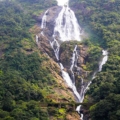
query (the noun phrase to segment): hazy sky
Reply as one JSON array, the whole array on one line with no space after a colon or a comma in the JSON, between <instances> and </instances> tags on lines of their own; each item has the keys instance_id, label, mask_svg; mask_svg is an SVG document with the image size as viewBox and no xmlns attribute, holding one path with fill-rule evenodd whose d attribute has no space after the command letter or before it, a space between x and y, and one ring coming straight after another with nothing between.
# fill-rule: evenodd
<instances>
[{"instance_id":1,"label":"hazy sky","mask_svg":"<svg viewBox=\"0 0 120 120\"><path fill-rule=\"evenodd\" d=\"M62 6L69 2L69 0L57 0L58 4L58 5Z\"/></svg>"}]
</instances>

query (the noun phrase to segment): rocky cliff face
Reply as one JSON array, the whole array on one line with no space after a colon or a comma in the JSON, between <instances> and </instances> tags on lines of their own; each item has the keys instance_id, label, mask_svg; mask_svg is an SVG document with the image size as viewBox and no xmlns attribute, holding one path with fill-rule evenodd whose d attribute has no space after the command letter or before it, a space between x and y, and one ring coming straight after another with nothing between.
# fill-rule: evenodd
<instances>
[{"instance_id":1,"label":"rocky cliff face","mask_svg":"<svg viewBox=\"0 0 120 120\"><path fill-rule=\"evenodd\" d=\"M59 58L59 62L61 62L63 64L64 68L64 70L68 72L72 80L72 75L74 72L75 77L75 81L74 81L76 85L77 89L80 94L81 90L81 84L87 85L88 81L86 80L89 75L89 72L85 70L86 66L86 62L88 55L88 47L84 45L80 42L76 41L69 41L61 43L60 47ZM55 23L55 19L58 15L61 9L62 8L58 6L54 6L56 7L49 8L48 12L44 13L47 15L46 23L46 27L43 29L40 28L40 26L38 27L39 29L37 32L38 40L37 44L40 50L55 61L57 62L56 57L55 57L53 49L51 48L50 41L54 40L53 39L52 34L53 36L54 27ZM75 59L76 66L73 66L73 73L72 72L70 69L72 61L73 50L74 50L75 45L77 45L77 50L76 48L77 55ZM43 13L41 16L37 17L38 26L40 24L41 24L42 19L43 15ZM44 32L44 35L40 33ZM83 81L84 78L84 83Z\"/></svg>"},{"instance_id":2,"label":"rocky cliff face","mask_svg":"<svg viewBox=\"0 0 120 120\"><path fill-rule=\"evenodd\" d=\"M60 94L58 95L59 100L58 101L58 102L62 102L69 101L67 93L73 97L74 94L72 93L71 95L72 90L68 88L64 81L62 77L61 78L60 68L57 63L58 62L56 58L53 50L49 42L53 40L52 34L53 36L54 27L55 23L55 19L58 15L58 14L61 9L61 7L56 6L51 8L50 8L48 12L46 12L47 19L46 20L46 26L44 29L40 28L39 24L41 24L42 19L43 15L40 16L36 19L38 23L31 31L35 33L33 34L36 35L36 41L37 45L41 52L51 60L52 64L54 67L49 66L48 69L50 67L54 76L56 76L56 80L60 82L57 83L60 84L62 87L63 85L65 89L61 90L56 87L55 90L57 93L61 93L61 95L65 96L66 98L66 100L65 101L59 97ZM61 43L59 53L59 62L63 64L64 68L64 71L68 71L67 72L75 84L76 87L79 94L84 93L80 92L83 90L83 85L86 87L89 81L87 79L89 75L89 72L85 70L86 66L86 62L88 55L88 47L84 45L80 42L76 41L68 41L66 42ZM75 64L72 68L72 71L71 69L73 53L76 52L75 59ZM73 118L73 115L69 114L66 116L68 120ZM75 52L74 49L77 44L77 47ZM80 118L78 117L74 120L78 120ZM74 78L76 79L73 79L73 75L74 73ZM57 67L57 68L55 67L56 65ZM58 71L59 71L59 72L55 72ZM55 45L54 47L56 47ZM84 78L84 82L83 80ZM73 100L72 98L71 100ZM74 100L75 102L75 99Z\"/></svg>"},{"instance_id":3,"label":"rocky cliff face","mask_svg":"<svg viewBox=\"0 0 120 120\"><path fill-rule=\"evenodd\" d=\"M80 94L81 90L81 84L87 84L86 83L88 82L86 81L85 80L88 76L89 75L89 71L87 71L84 69L86 65L86 60L88 56L88 47L81 44L81 42L73 41L75 42L71 41L71 42L69 41L67 42L65 42L61 45L60 50L60 58L61 64L62 62L64 66L66 71L68 72L72 79L72 74L70 69L71 65L73 52L75 45L77 45L77 50L76 48L77 54L77 55L75 59L75 61L76 65L73 68L73 72L75 76L75 82L77 89ZM82 80L84 79L84 82L82 83Z\"/></svg>"},{"instance_id":4,"label":"rocky cliff face","mask_svg":"<svg viewBox=\"0 0 120 120\"><path fill-rule=\"evenodd\" d=\"M41 32L42 31L38 25L36 25L32 28L31 27L30 33L31 31L34 35L34 38L37 34L38 38L38 42L36 43L41 53L48 58L48 61L45 61L42 66L46 67L48 67L46 68L50 70L50 73L52 73L56 80L56 82L53 88L52 88L55 93L56 94L49 94L47 97L48 100L56 103L68 103L75 102L76 100L74 95L71 89L69 89L69 88L61 76L62 76L61 73L60 67L57 63L57 61L55 57L54 52L50 45L49 40L46 36L42 35ZM66 120L79 120L80 118L79 114L77 112L73 112L70 106L66 105L68 106L65 106L65 110L66 110L63 116L64 116ZM58 115L62 116L61 113L57 113L57 116L54 114L57 110L55 109L59 109L55 107L54 109L54 107L50 110L47 111L50 113L50 120L56 119L57 120L57 118L55 117L60 116ZM62 120L62 118L60 119Z\"/></svg>"},{"instance_id":5,"label":"rocky cliff face","mask_svg":"<svg viewBox=\"0 0 120 120\"><path fill-rule=\"evenodd\" d=\"M49 8L47 14L46 12L47 17L46 21L46 25L45 29L41 29L41 31L43 31L45 35L48 39L52 41L54 39L52 37L54 29L55 21L56 17L57 17L59 12L61 11L62 7L58 6L54 6L54 7ZM40 23L41 25L43 15L45 14L43 12L43 14L37 17L36 18L36 19L39 25Z\"/></svg>"}]
</instances>

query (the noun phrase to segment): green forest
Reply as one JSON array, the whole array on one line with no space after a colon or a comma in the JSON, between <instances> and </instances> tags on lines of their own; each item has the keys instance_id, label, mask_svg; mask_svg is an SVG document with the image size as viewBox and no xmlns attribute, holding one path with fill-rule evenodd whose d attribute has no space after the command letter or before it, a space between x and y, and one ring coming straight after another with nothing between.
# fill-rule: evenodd
<instances>
[{"instance_id":1,"label":"green forest","mask_svg":"<svg viewBox=\"0 0 120 120\"><path fill-rule=\"evenodd\" d=\"M120 1L118 0L95 0L97 1L91 0L75 0L73 1L71 0L71 6L76 10L76 14L79 21L79 23L83 25L83 27L86 26L86 32L88 32L92 33L91 40L92 38L91 42L96 44L95 40L96 41L97 41L99 45L103 48L107 49L109 53L109 57L107 62L104 66L102 72L101 72L97 74L95 79L93 80L89 90L87 93L85 101L86 102L90 104L90 106L86 106L89 108L87 108L90 114L91 119L94 120L119 120L120 118L120 51L119 53L120 47Z\"/></svg>"},{"instance_id":2,"label":"green forest","mask_svg":"<svg viewBox=\"0 0 120 120\"><path fill-rule=\"evenodd\" d=\"M53 89L57 87L67 90L62 86L58 85L57 81L52 72L51 68L47 68L51 65L49 59L41 53L41 52L37 47L34 34L30 32L30 28L32 28L36 23L34 16L42 14L47 8L57 5L56 0L10 0L4 0L0 2L0 120L49 120L49 116L46 109L41 109L39 103L44 101L47 102L56 102L48 95L56 94ZM81 27L85 29L85 32L89 34L89 39L82 43L92 47L92 52L89 53L90 60L95 62L98 57L97 53L100 51L100 47L108 50L109 56L107 63L103 66L102 72L98 73L97 74L90 87L90 88L86 94L84 102L86 104L85 108L87 112L86 113L91 120L120 120L120 51L119 53L120 47L120 0L70 0L70 6L75 12L77 18ZM64 119L65 109L58 109L54 110L48 110L55 116L62 120ZM57 64L53 66L57 74L61 74L57 67ZM97 63L91 63L91 65L86 66L91 70ZM65 96L60 95L60 98L65 99ZM68 98L72 101L72 98Z\"/></svg>"},{"instance_id":3,"label":"green forest","mask_svg":"<svg viewBox=\"0 0 120 120\"><path fill-rule=\"evenodd\" d=\"M32 15L37 14L34 12L39 12L39 14L46 8L54 5L54 0L53 2L48 0L45 2L41 0L42 1L36 1L33 5L33 1L26 1L18 0L20 1L15 1L11 2L7 1L0 2L0 120L48 120L46 110L42 111L39 106L40 101L49 101L49 99L44 97L53 92L52 89L52 85L55 85L56 83L55 79L50 72L50 70L46 68L43 64L44 61L48 61L48 58L47 58L40 53L35 43L33 34L30 33L29 30L35 23L35 21L32 17ZM38 8L29 9L31 10L28 9L34 5L38 7ZM24 10L24 6L28 6L25 8ZM48 2L50 3L48 6Z\"/></svg>"}]
</instances>

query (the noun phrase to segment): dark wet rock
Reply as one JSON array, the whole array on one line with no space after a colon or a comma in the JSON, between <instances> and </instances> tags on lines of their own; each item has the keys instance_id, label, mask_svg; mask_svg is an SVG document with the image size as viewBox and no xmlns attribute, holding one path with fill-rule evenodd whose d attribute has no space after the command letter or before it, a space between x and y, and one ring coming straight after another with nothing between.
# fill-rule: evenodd
<instances>
[{"instance_id":1,"label":"dark wet rock","mask_svg":"<svg viewBox=\"0 0 120 120\"><path fill-rule=\"evenodd\" d=\"M56 60L53 49L52 49L50 44L48 38L43 35L40 34L38 39L38 43L37 44L39 48L41 51L42 52L46 54L50 57L54 59L56 62Z\"/></svg>"},{"instance_id":2,"label":"dark wet rock","mask_svg":"<svg viewBox=\"0 0 120 120\"><path fill-rule=\"evenodd\" d=\"M52 38L51 38L53 34L54 31L55 21L57 17L59 12L61 11L62 7L58 6L54 6L54 7L49 8L47 13L46 14L47 15L46 22L46 27L47 28L43 29L42 30L48 39L52 40ZM36 18L36 21L41 24L43 15L45 14L43 13L43 14Z\"/></svg>"}]
</instances>

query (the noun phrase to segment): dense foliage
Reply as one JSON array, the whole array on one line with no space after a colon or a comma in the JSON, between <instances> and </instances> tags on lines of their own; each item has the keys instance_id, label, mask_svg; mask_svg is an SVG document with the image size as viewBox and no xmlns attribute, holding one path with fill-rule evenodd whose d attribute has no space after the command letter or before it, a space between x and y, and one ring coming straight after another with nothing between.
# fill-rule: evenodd
<instances>
[{"instance_id":1,"label":"dense foliage","mask_svg":"<svg viewBox=\"0 0 120 120\"><path fill-rule=\"evenodd\" d=\"M91 105L89 109L91 117L92 120L119 120L120 118L120 68L120 64L119 66L120 60L120 51L119 53L120 47L120 1L118 0L95 0L97 1L91 0L73 0L75 1L71 1L71 5L76 12L77 18L78 16L79 23L83 25L82 27L86 26L87 33L90 30L92 34L96 34L98 36L97 40L93 35L92 40L92 42L94 45L96 40L100 46L106 49L108 49L109 54L109 58L101 73L97 74L97 77L94 79L90 89L87 94L92 101L88 101L92 103L92 107Z\"/></svg>"},{"instance_id":2,"label":"dense foliage","mask_svg":"<svg viewBox=\"0 0 120 120\"><path fill-rule=\"evenodd\" d=\"M47 120L48 115L47 111L44 110L44 111L40 109L40 104L39 106L40 101L48 101L48 98L45 98L48 94L53 92L50 87L56 83L55 80L49 70L44 66L41 64L45 61L48 61L48 59L40 54L37 49L37 47L33 39L33 37L31 33L29 33L29 30L35 23L34 19L32 19L31 10L30 12L28 8L27 10L27 4L29 6L26 2L30 3L30 1L28 1L24 2L25 5L26 3L26 9L25 10L22 6L23 3L20 4L21 3L18 4L19 1L15 2L3 1L4 2L0 2L0 120ZM43 5L42 7L40 3L39 8L43 10ZM33 5L37 5L37 0L35 4ZM34 9L33 11L33 15L34 13ZM45 88L42 86L46 86Z\"/></svg>"},{"instance_id":3,"label":"dense foliage","mask_svg":"<svg viewBox=\"0 0 120 120\"><path fill-rule=\"evenodd\" d=\"M11 0L10 2L7 0L3 0L5 1L0 1L0 120L47 120L48 114L45 108L43 111L39 106L39 101L48 101L51 96L45 97L50 93L54 93L51 88L52 85L55 85L55 80L51 73L49 69L43 66L43 62L49 60L40 54L36 48L35 41L34 43L33 36L29 33L29 29L36 23L33 18L36 14L40 14L44 10L56 4L56 0ZM88 58L89 62L87 68L91 71L97 63L100 55L100 47L108 50L109 54L109 58L101 73L98 73L91 86L87 94L90 100L89 112L92 120L119 120L120 118L120 60L120 11L120 1L118 0L75 0L71 0L71 6L74 10L80 24L85 30L86 33L89 33L89 39L84 42L84 44L90 46ZM63 119L65 115L65 109L58 109L54 110L50 109L56 116L61 115L60 118ZM94 62L92 65L92 60Z\"/></svg>"}]
</instances>

